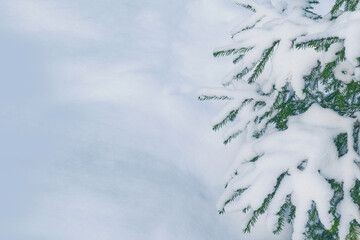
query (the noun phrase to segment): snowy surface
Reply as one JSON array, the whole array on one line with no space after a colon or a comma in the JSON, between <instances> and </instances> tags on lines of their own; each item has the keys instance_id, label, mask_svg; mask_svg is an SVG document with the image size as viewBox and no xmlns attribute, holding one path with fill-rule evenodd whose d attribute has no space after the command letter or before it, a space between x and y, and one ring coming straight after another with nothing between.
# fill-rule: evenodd
<instances>
[{"instance_id":1,"label":"snowy surface","mask_svg":"<svg viewBox=\"0 0 360 240\"><path fill-rule=\"evenodd\" d=\"M265 226L265 219L261 218L252 235L242 236L238 215L219 216L215 205L223 189L223 178L236 153L236 146L221 146L222 136L211 132L211 119L221 106L197 101L197 90L205 86L219 86L219 81L232 67L227 59L212 59L213 48L226 44L231 28L250 15L228 0L158 0L150 1L112 0L0 0L0 66L1 71L0 106L0 131L1 157L0 186L2 191L0 203L0 239L19 240L70 240L157 239L203 239L254 240L289 239L289 228L281 236L270 238Z\"/></svg>"},{"instance_id":2,"label":"snowy surface","mask_svg":"<svg viewBox=\"0 0 360 240\"><path fill-rule=\"evenodd\" d=\"M225 147L221 145L221 136L211 132L210 120L217 108L210 104L196 101L198 88L215 85L231 67L227 60L212 59L212 50L227 41L230 29L248 15L229 1L211 0L178 1L156 0L152 1L108 0L0 0L0 47L1 51L0 130L1 157L0 186L2 191L0 203L0 238L12 240L52 239L57 240L86 239L90 240L135 239L269 239L262 225L254 229L254 235L241 236L236 216L218 216L215 204L223 189L222 179L234 156L234 146Z\"/></svg>"}]
</instances>

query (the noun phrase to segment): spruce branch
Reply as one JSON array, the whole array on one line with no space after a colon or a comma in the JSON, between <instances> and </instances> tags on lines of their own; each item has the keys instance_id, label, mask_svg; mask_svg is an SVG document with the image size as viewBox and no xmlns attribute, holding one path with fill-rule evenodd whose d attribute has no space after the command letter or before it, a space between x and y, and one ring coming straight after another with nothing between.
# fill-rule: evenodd
<instances>
[{"instance_id":1,"label":"spruce branch","mask_svg":"<svg viewBox=\"0 0 360 240\"><path fill-rule=\"evenodd\" d=\"M215 51L213 54L214 57L220 57L232 55L239 54L243 54L251 50L253 48L251 47L247 48L235 48L223 50Z\"/></svg>"},{"instance_id":2,"label":"spruce branch","mask_svg":"<svg viewBox=\"0 0 360 240\"><path fill-rule=\"evenodd\" d=\"M336 1L333 7L330 12L332 15L335 15L346 0L336 0Z\"/></svg>"},{"instance_id":3,"label":"spruce branch","mask_svg":"<svg viewBox=\"0 0 360 240\"><path fill-rule=\"evenodd\" d=\"M270 48L266 49L263 53L261 59L256 66L253 72L253 73L248 80L248 83L253 83L260 75L264 69L264 68L266 64L269 60L273 52L275 47L280 43L280 40L276 41L275 41Z\"/></svg>"},{"instance_id":4,"label":"spruce branch","mask_svg":"<svg viewBox=\"0 0 360 240\"><path fill-rule=\"evenodd\" d=\"M345 41L344 40L337 37L326 37L328 38L314 39L308 41L296 43L295 46L298 49L304 49L309 47L313 48L317 51L327 51L330 47L332 44L337 43Z\"/></svg>"},{"instance_id":5,"label":"spruce branch","mask_svg":"<svg viewBox=\"0 0 360 240\"><path fill-rule=\"evenodd\" d=\"M281 182L288 173L287 172L283 172L277 179L277 182L272 193L268 194L268 195L264 200L262 204L258 209L254 210L253 215L249 221L248 222L244 230L242 231L245 233L250 233L251 229L255 224L257 221L259 216L265 213L269 205L281 183Z\"/></svg>"}]
</instances>

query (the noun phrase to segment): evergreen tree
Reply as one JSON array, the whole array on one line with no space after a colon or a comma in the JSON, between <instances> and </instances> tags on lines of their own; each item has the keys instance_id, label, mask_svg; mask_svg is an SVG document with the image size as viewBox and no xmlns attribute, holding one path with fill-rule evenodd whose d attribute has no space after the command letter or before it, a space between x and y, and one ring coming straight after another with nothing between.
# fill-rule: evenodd
<instances>
[{"instance_id":1,"label":"evergreen tree","mask_svg":"<svg viewBox=\"0 0 360 240\"><path fill-rule=\"evenodd\" d=\"M213 56L233 56L234 70L223 80L223 87L203 89L198 96L200 100L220 100L228 102L213 122L213 130L217 131L226 125L224 144L230 143L235 137L239 146L239 154L226 177L225 190L218 203L219 214L234 211L243 211L249 218L243 232L250 232L260 215L265 214L268 229L275 234L280 233L286 223L292 224L293 228L292 240L313 239L358 239L360 218L360 152L359 145L360 115L360 21L359 0L337 0L329 13L323 17L313 12L313 5L319 1L309 0L293 0L283 1L273 4L269 1L261 4L253 0L236 0L237 4L253 12L252 16L231 32L233 43L215 51Z\"/></svg>"}]
</instances>

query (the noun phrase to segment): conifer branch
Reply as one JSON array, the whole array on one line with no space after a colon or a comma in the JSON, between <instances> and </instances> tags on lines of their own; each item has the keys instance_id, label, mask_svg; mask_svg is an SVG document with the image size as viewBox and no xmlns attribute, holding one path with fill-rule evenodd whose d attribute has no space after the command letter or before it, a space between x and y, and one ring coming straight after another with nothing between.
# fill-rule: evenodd
<instances>
[{"instance_id":1,"label":"conifer branch","mask_svg":"<svg viewBox=\"0 0 360 240\"><path fill-rule=\"evenodd\" d=\"M225 50L215 51L213 54L214 57L220 57L232 55L239 54L243 54L251 50L252 48L253 47L249 47L247 48L238 48L240 49L234 48Z\"/></svg>"},{"instance_id":2,"label":"conifer branch","mask_svg":"<svg viewBox=\"0 0 360 240\"><path fill-rule=\"evenodd\" d=\"M264 200L261 206L253 212L253 215L247 224L246 228L242 231L245 233L250 233L251 229L255 224L257 221L259 216L263 214L264 214L268 207L275 194L283 179L288 173L287 172L283 172L277 179L277 182L272 193L268 194L268 195Z\"/></svg>"},{"instance_id":3,"label":"conifer branch","mask_svg":"<svg viewBox=\"0 0 360 240\"><path fill-rule=\"evenodd\" d=\"M295 45L296 48L299 49L304 49L310 47L314 48L317 51L327 51L332 44L340 42L343 42L344 40L337 37L329 37L327 38L315 39L303 42L297 43Z\"/></svg>"},{"instance_id":4,"label":"conifer branch","mask_svg":"<svg viewBox=\"0 0 360 240\"><path fill-rule=\"evenodd\" d=\"M336 1L333 7L330 12L332 15L335 15L338 11L345 1L346 0L336 0Z\"/></svg>"},{"instance_id":5,"label":"conifer branch","mask_svg":"<svg viewBox=\"0 0 360 240\"><path fill-rule=\"evenodd\" d=\"M249 10L253 12L256 12L256 10L252 5L248 4L240 3L235 3L241 6L241 7L245 7L244 8Z\"/></svg>"},{"instance_id":6,"label":"conifer branch","mask_svg":"<svg viewBox=\"0 0 360 240\"><path fill-rule=\"evenodd\" d=\"M225 213L225 208L228 204L232 202L240 196L243 192L247 190L247 188L242 188L244 189L239 189L235 191L234 192L230 198L226 201L225 202L223 205L223 207L219 212L219 214L221 214Z\"/></svg>"},{"instance_id":7,"label":"conifer branch","mask_svg":"<svg viewBox=\"0 0 360 240\"><path fill-rule=\"evenodd\" d=\"M290 209L291 205L291 194L287 195L287 196L285 200L285 203L281 206L279 211L278 211L276 215L278 216L277 224L276 225L276 229L272 232L275 234L280 234L283 229L284 225L285 227L285 222L286 218L290 218L287 216Z\"/></svg>"},{"instance_id":8,"label":"conifer branch","mask_svg":"<svg viewBox=\"0 0 360 240\"><path fill-rule=\"evenodd\" d=\"M260 75L264 69L264 68L266 64L270 58L272 53L273 53L275 47L279 44L280 40L276 41L275 41L272 46L264 51L262 55L261 59L257 65L256 66L253 73L248 80L249 83L253 83Z\"/></svg>"},{"instance_id":9,"label":"conifer branch","mask_svg":"<svg viewBox=\"0 0 360 240\"><path fill-rule=\"evenodd\" d=\"M238 136L240 136L238 135L242 132L240 131L238 131L236 132L230 136L225 140L224 140L223 144L226 145L228 144L234 139Z\"/></svg>"},{"instance_id":10,"label":"conifer branch","mask_svg":"<svg viewBox=\"0 0 360 240\"><path fill-rule=\"evenodd\" d=\"M355 11L357 7L358 3L359 5L359 0L346 0L345 7L345 11Z\"/></svg>"},{"instance_id":11,"label":"conifer branch","mask_svg":"<svg viewBox=\"0 0 360 240\"><path fill-rule=\"evenodd\" d=\"M198 96L198 100L202 101L209 100L230 100L234 99L227 96L214 96L200 95L202 96Z\"/></svg>"}]
</instances>

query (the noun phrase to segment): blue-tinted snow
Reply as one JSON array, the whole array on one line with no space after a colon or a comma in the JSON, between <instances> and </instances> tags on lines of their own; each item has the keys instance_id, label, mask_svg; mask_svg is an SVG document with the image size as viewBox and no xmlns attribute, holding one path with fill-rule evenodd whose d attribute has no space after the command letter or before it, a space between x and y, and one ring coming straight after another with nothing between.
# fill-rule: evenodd
<instances>
[{"instance_id":1,"label":"blue-tinted snow","mask_svg":"<svg viewBox=\"0 0 360 240\"><path fill-rule=\"evenodd\" d=\"M0 82L0 143L1 149L0 188L2 192L0 203L0 238L9 240L136 239L264 239L262 226L256 228L255 236L242 237L240 228L231 216L218 216L215 206L222 189L222 178L234 158L236 146L222 147L221 136L211 133L210 120L219 108L208 103L199 103L196 98L197 89L206 86L217 86L220 79L231 67L226 60L214 60L211 56L212 49L227 42L229 30L247 14L228 1L212 0L181 1L73 0L0 0Z\"/></svg>"}]
</instances>

